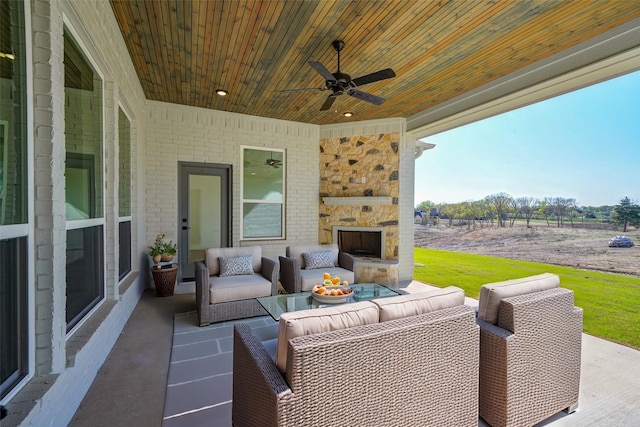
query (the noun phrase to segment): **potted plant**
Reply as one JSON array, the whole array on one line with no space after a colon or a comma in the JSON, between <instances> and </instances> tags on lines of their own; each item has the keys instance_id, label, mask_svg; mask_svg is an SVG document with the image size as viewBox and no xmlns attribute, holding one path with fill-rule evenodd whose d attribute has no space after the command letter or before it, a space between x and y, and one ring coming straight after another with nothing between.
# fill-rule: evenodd
<instances>
[{"instance_id":1,"label":"potted plant","mask_svg":"<svg viewBox=\"0 0 640 427\"><path fill-rule=\"evenodd\" d=\"M170 240L167 242L164 234L157 235L153 245L149 247L150 251L149 254L152 258L154 264L157 264L161 262L168 262L172 261L177 252L177 245Z\"/></svg>"}]
</instances>

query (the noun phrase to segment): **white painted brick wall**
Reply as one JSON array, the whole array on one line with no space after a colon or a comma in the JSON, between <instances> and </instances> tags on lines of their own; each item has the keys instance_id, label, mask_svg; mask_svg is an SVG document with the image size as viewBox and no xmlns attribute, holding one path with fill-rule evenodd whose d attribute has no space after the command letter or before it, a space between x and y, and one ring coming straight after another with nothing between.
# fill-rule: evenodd
<instances>
[{"instance_id":1,"label":"white painted brick wall","mask_svg":"<svg viewBox=\"0 0 640 427\"><path fill-rule=\"evenodd\" d=\"M33 247L29 255L34 265L34 276L28 280L32 291L34 320L32 346L29 350L34 361L33 371L35 384L41 378L56 379L45 396L19 391L8 403L15 409L24 411L24 425L65 425L72 416L135 306L143 290L137 279L122 297L108 302L113 308L83 348L76 354L74 367L66 368L66 315L65 252L66 248L64 163L65 157L63 35L64 24L69 26L102 76L105 83L104 104L109 110L105 116L105 151L110 157L116 154L113 112L118 100L124 104L132 120L132 167L141 166L140 158L144 157L144 127L138 124L144 118L145 98L108 1L76 0L34 0L25 3L30 26L33 79L33 160L30 172L33 176ZM109 231L109 222L115 224L112 199L106 208L107 233L106 244L112 248L107 251L108 297L115 297L117 289L117 268L113 229ZM140 173L134 178L133 199L133 233L143 230L144 202L139 200L144 193L144 174ZM139 253L143 250L146 241L134 233L132 240ZM115 175L114 163L106 163L107 178ZM133 259L134 269L140 260Z\"/></svg>"},{"instance_id":2,"label":"white painted brick wall","mask_svg":"<svg viewBox=\"0 0 640 427\"><path fill-rule=\"evenodd\" d=\"M178 241L178 161L226 164L232 165L232 238L233 246L258 244L262 246L264 255L273 258L284 254L285 246L317 241L318 198L319 184L319 126L296 123L157 102L148 102L145 167L146 177L147 244L151 244L157 234L164 233L167 239ZM240 241L241 194L240 190L241 150L242 145L248 146L282 148L286 149L287 175L286 184L286 240Z\"/></svg>"},{"instance_id":3,"label":"white painted brick wall","mask_svg":"<svg viewBox=\"0 0 640 427\"><path fill-rule=\"evenodd\" d=\"M35 224L34 239L34 270L35 348L30 350L35 354L35 374L44 374L62 372L65 363L64 342L66 329L65 304L65 258L46 256L51 253L64 253L66 239L64 217L65 212L64 199L64 92L62 14L60 10L47 2L36 1L32 3L34 10L32 18L34 92L34 201Z\"/></svg>"},{"instance_id":4,"label":"white painted brick wall","mask_svg":"<svg viewBox=\"0 0 640 427\"><path fill-rule=\"evenodd\" d=\"M404 135L401 137L400 152L400 169L399 173L400 191L399 196L400 204L399 227L399 238L400 242L399 247L399 279L401 284L405 284L413 279L414 265L414 227L413 223L414 205L415 167L415 140Z\"/></svg>"}]
</instances>

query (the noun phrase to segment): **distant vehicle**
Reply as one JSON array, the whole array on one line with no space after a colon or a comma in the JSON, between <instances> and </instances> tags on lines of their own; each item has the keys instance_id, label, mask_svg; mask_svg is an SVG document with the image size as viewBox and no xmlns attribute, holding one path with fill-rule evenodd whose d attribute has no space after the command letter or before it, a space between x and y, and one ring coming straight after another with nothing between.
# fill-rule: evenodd
<instances>
[{"instance_id":1,"label":"distant vehicle","mask_svg":"<svg viewBox=\"0 0 640 427\"><path fill-rule=\"evenodd\" d=\"M615 236L609 240L608 245L610 247L630 247L634 246L634 244L630 237L623 236Z\"/></svg>"}]
</instances>

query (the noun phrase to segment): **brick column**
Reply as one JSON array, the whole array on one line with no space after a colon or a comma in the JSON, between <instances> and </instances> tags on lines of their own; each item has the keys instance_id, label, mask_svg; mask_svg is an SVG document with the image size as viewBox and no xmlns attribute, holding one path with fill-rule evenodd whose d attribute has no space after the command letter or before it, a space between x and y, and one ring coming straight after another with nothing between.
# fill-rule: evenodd
<instances>
[{"instance_id":1,"label":"brick column","mask_svg":"<svg viewBox=\"0 0 640 427\"><path fill-rule=\"evenodd\" d=\"M63 20L59 9L51 1L32 1L33 77L34 127L33 145L34 168L34 204L35 218L33 256L35 260L34 294L35 308L35 368L37 374L58 373L65 369L66 302L66 267L65 262L66 242L65 219L65 180L64 175L65 153L64 124L64 57Z\"/></svg>"}]
</instances>

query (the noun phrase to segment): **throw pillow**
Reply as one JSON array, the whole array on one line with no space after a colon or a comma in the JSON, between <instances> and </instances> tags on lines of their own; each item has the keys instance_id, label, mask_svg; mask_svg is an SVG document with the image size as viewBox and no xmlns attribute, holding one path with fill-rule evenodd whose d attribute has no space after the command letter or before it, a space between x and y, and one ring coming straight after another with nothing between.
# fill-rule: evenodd
<instances>
[{"instance_id":1,"label":"throw pillow","mask_svg":"<svg viewBox=\"0 0 640 427\"><path fill-rule=\"evenodd\" d=\"M254 274L252 263L252 254L247 256L231 257L219 257L220 267L220 277L234 276L239 275L250 275Z\"/></svg>"},{"instance_id":2,"label":"throw pillow","mask_svg":"<svg viewBox=\"0 0 640 427\"><path fill-rule=\"evenodd\" d=\"M323 251L321 252L303 253L303 257L305 262L305 269L331 268L335 266L333 260L333 256L332 251Z\"/></svg>"}]
</instances>

